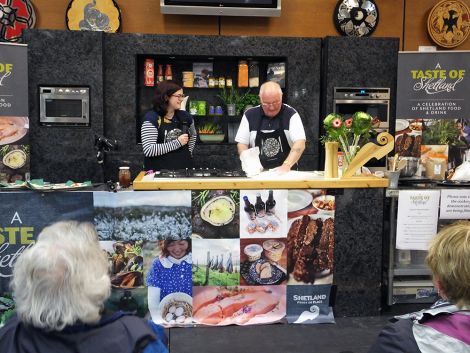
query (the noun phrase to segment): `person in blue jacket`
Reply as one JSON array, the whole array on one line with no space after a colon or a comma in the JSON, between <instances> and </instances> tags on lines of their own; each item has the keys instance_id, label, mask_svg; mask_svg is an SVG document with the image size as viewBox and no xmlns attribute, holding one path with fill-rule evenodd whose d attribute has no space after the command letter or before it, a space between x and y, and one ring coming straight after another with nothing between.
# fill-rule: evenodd
<instances>
[{"instance_id":1,"label":"person in blue jacket","mask_svg":"<svg viewBox=\"0 0 470 353\"><path fill-rule=\"evenodd\" d=\"M373 346L369 349L369 353L405 353L470 352L470 221L460 221L443 228L433 239L430 246L426 261L431 270L434 284L442 299L436 303L429 309L397 317L382 330Z\"/></svg>"},{"instance_id":2,"label":"person in blue jacket","mask_svg":"<svg viewBox=\"0 0 470 353\"><path fill-rule=\"evenodd\" d=\"M12 284L16 306L16 315L12 317L0 331L0 352L17 353L98 353L106 352L121 353L135 352L144 353L168 353L166 338L163 329L152 322L121 312L105 314L103 310L105 301L110 297L111 288L107 257L100 247L95 229L91 224L72 221L62 221L47 227L40 233L35 244L21 254L14 265Z\"/></svg>"}]
</instances>

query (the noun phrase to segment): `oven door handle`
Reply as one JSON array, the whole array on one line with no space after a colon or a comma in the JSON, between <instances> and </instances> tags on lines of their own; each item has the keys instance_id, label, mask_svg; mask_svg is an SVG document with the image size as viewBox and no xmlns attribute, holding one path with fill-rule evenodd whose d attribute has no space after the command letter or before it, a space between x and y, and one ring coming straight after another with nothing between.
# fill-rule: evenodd
<instances>
[{"instance_id":1,"label":"oven door handle","mask_svg":"<svg viewBox=\"0 0 470 353\"><path fill-rule=\"evenodd\" d=\"M337 104L380 104L384 104L388 105L390 102L390 100L370 100L353 99L349 100L334 100L334 103Z\"/></svg>"}]
</instances>

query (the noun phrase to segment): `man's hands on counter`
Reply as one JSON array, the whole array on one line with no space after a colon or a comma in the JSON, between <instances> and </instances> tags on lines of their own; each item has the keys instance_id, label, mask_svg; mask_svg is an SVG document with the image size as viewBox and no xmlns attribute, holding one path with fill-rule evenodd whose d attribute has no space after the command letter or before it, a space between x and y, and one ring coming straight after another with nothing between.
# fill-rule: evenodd
<instances>
[{"instance_id":1,"label":"man's hands on counter","mask_svg":"<svg viewBox=\"0 0 470 353\"><path fill-rule=\"evenodd\" d=\"M291 170L291 166L286 164L282 164L282 165L273 169L277 174L284 174L290 171Z\"/></svg>"}]
</instances>

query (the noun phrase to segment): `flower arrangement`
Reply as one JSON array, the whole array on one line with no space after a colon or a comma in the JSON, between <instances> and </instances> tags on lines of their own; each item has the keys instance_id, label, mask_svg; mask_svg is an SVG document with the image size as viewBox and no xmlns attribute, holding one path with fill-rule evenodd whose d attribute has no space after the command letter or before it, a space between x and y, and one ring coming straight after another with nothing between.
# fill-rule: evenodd
<instances>
[{"instance_id":1,"label":"flower arrangement","mask_svg":"<svg viewBox=\"0 0 470 353\"><path fill-rule=\"evenodd\" d=\"M352 115L352 117L345 120L342 116L336 113L332 113L326 116L323 122L323 124L326 134L321 139L322 143L331 142L337 142L342 152L347 163L350 164L357 152L369 139L371 133L375 133L372 129L380 124L380 120L377 118L373 119L368 113L362 112L357 112Z\"/></svg>"}]
</instances>

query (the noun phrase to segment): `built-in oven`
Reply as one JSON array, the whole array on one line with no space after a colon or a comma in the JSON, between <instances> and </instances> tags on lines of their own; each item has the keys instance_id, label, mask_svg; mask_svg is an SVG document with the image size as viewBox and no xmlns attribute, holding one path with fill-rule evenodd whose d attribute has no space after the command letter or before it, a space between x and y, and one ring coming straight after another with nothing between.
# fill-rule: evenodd
<instances>
[{"instance_id":1,"label":"built-in oven","mask_svg":"<svg viewBox=\"0 0 470 353\"><path fill-rule=\"evenodd\" d=\"M345 119L350 118L355 112L362 111L368 113L374 118L378 118L380 121L380 125L375 129L378 133L386 131L387 133L389 131L390 107L390 88L365 88L343 87L334 87L334 96L333 111L341 115ZM385 157L379 160L373 159L365 165L375 170L387 169L387 161Z\"/></svg>"},{"instance_id":2,"label":"built-in oven","mask_svg":"<svg viewBox=\"0 0 470 353\"><path fill-rule=\"evenodd\" d=\"M61 126L90 126L90 96L89 87L75 87L39 86L39 121L41 125L52 126L56 125Z\"/></svg>"}]
</instances>

